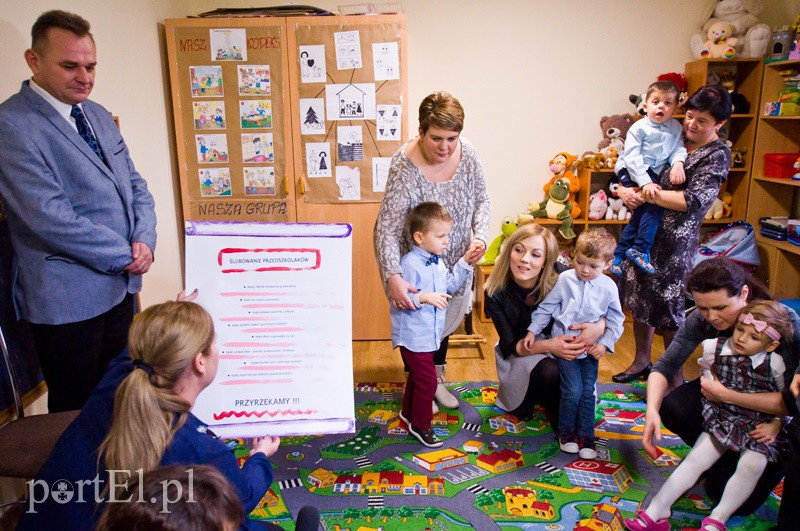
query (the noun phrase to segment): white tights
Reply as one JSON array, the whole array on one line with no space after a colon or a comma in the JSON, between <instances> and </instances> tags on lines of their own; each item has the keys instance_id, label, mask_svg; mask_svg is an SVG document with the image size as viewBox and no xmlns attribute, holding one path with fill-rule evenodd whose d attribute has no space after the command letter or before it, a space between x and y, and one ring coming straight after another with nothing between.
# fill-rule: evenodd
<instances>
[{"instance_id":1,"label":"white tights","mask_svg":"<svg viewBox=\"0 0 800 531\"><path fill-rule=\"evenodd\" d=\"M645 511L655 521L666 518L671 514L671 506L682 494L696 483L702 473L709 469L723 454L727 449L708 433L703 432L690 452L664 484ZM719 504L713 509L710 517L724 524L736 510L744 503L753 491L767 464L766 455L749 450L742 450L735 473L728 481Z\"/></svg>"}]
</instances>

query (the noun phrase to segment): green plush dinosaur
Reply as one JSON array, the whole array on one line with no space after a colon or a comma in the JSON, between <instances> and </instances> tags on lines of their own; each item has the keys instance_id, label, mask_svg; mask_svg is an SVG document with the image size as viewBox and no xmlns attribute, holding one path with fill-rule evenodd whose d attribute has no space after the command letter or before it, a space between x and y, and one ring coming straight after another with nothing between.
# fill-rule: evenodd
<instances>
[{"instance_id":1,"label":"green plush dinosaur","mask_svg":"<svg viewBox=\"0 0 800 531\"><path fill-rule=\"evenodd\" d=\"M570 184L568 179L564 178L560 178L553 184L548 192L549 196L538 205L538 209L530 211L534 218L548 218L561 220L561 225L558 231L564 239L570 240L576 236L572 228L573 220L571 213L572 203L569 199L570 189Z\"/></svg>"},{"instance_id":2,"label":"green plush dinosaur","mask_svg":"<svg viewBox=\"0 0 800 531\"><path fill-rule=\"evenodd\" d=\"M482 264L487 265L493 265L500 251L502 244L519 226L517 222L510 216L507 216L503 218L501 226L501 234L499 235L491 242L486 251L483 258Z\"/></svg>"}]
</instances>

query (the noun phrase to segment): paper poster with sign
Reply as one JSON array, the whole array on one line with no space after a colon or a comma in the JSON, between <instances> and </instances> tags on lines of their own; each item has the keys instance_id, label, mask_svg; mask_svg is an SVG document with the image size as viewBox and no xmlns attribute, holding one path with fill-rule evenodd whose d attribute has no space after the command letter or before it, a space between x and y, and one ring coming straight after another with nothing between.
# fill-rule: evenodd
<instances>
[{"instance_id":1,"label":"paper poster with sign","mask_svg":"<svg viewBox=\"0 0 800 531\"><path fill-rule=\"evenodd\" d=\"M219 365L215 380L197 399L192 411L218 435L225 437L285 436L336 433L353 433L355 424L352 367L352 227L348 224L275 223L245 223L190 221L186 223L186 289L200 291L197 301L213 316L219 353Z\"/></svg>"},{"instance_id":2,"label":"paper poster with sign","mask_svg":"<svg viewBox=\"0 0 800 531\"><path fill-rule=\"evenodd\" d=\"M373 61L375 80L388 80L399 79L399 63L398 42L384 42L382 43L373 43Z\"/></svg>"},{"instance_id":3,"label":"paper poster with sign","mask_svg":"<svg viewBox=\"0 0 800 531\"><path fill-rule=\"evenodd\" d=\"M209 29L210 37L211 59L214 61L247 61L246 29Z\"/></svg>"},{"instance_id":4,"label":"paper poster with sign","mask_svg":"<svg viewBox=\"0 0 800 531\"><path fill-rule=\"evenodd\" d=\"M377 119L376 124L377 140L385 140L394 141L401 140L401 123L402 105L377 105Z\"/></svg>"},{"instance_id":5,"label":"paper poster with sign","mask_svg":"<svg viewBox=\"0 0 800 531\"><path fill-rule=\"evenodd\" d=\"M360 83L356 84L326 84L326 114L328 120L363 120L376 118L376 92L374 83Z\"/></svg>"},{"instance_id":6,"label":"paper poster with sign","mask_svg":"<svg viewBox=\"0 0 800 531\"><path fill-rule=\"evenodd\" d=\"M362 67L362 59L360 45L360 36L358 31L347 31L345 32L338 32L334 33L335 48L337 61L337 69L342 70L360 68Z\"/></svg>"}]
</instances>

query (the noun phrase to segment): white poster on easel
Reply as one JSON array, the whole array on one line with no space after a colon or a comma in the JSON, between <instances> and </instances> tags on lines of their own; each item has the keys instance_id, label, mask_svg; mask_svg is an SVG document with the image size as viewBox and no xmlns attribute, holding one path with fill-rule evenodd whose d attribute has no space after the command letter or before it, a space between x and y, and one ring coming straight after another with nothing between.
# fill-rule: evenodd
<instances>
[{"instance_id":1,"label":"white poster on easel","mask_svg":"<svg viewBox=\"0 0 800 531\"><path fill-rule=\"evenodd\" d=\"M188 221L186 225L186 292L199 289L197 301L213 316L220 359L216 379L198 398L192 411L218 435L228 437L282 436L355 432L352 366L352 227L348 224L268 223Z\"/></svg>"}]
</instances>

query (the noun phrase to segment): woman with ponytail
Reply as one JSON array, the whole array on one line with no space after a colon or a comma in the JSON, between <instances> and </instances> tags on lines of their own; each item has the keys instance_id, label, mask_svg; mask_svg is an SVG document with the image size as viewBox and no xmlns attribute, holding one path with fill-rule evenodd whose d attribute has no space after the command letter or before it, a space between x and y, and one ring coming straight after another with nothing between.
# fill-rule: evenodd
<instances>
[{"instance_id":1,"label":"woman with ponytail","mask_svg":"<svg viewBox=\"0 0 800 531\"><path fill-rule=\"evenodd\" d=\"M267 437L256 441L250 457L241 469L232 451L211 433L190 411L198 395L211 383L216 375L219 355L216 346L212 319L202 307L191 302L179 301L160 304L149 308L135 318L129 333L129 349L113 361L78 417L64 433L34 482L29 483L29 504L18 529L93 529L102 511L98 503L137 502L120 496L131 476L137 477L162 465L179 464L186 466L187 475L195 463L215 466L233 486L247 513L256 507L272 481L272 469L268 459L278 448L279 438ZM249 527L259 524L246 519L241 525Z\"/></svg>"}]
</instances>

